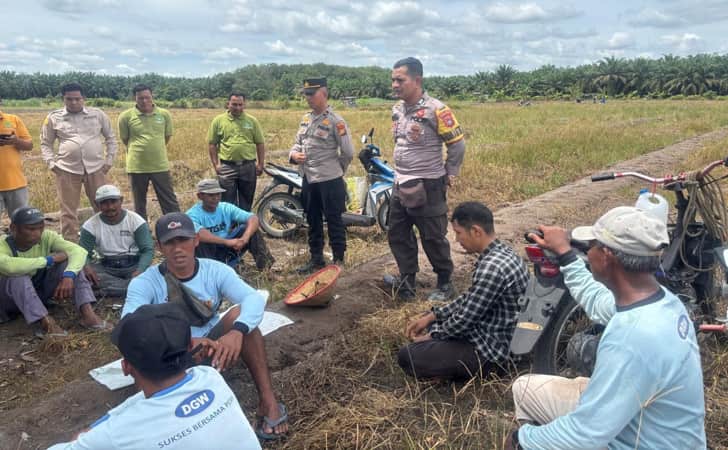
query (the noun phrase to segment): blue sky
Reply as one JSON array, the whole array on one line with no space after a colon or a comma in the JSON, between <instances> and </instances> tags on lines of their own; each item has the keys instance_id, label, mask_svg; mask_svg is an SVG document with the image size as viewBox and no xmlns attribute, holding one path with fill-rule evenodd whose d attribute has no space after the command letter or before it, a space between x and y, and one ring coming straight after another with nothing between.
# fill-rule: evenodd
<instances>
[{"instance_id":1,"label":"blue sky","mask_svg":"<svg viewBox=\"0 0 728 450\"><path fill-rule=\"evenodd\" d=\"M660 58L663 54L728 53L725 31L728 21L728 1L707 0L583 1L574 2L552 1L503 2L497 1L396 1L328 0L304 1L262 0L31 0L5 9L3 22L4 40L0 42L0 68L22 72L62 72L77 70L129 75L152 72L169 75L194 76L208 75L251 64L278 63L282 64L322 62L350 66L374 65L388 67L399 58L413 55L422 58L426 74L452 75L494 70L499 64L509 64L520 70L530 70L545 64L572 66L596 61L607 56Z\"/></svg>"}]
</instances>

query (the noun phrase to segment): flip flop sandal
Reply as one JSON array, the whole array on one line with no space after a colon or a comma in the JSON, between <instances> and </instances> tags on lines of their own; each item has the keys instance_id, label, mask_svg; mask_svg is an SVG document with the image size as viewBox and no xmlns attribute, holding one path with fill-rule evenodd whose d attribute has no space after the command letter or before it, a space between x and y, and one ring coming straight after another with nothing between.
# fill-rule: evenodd
<instances>
[{"instance_id":1,"label":"flip flop sandal","mask_svg":"<svg viewBox=\"0 0 728 450\"><path fill-rule=\"evenodd\" d=\"M283 403L278 403L278 408L281 415L278 419L272 420L265 416L259 417L258 424L256 427L255 432L258 438L267 441L277 440L285 437L285 434L267 433L265 431L265 427L266 425L272 429L279 425L288 421L287 409Z\"/></svg>"},{"instance_id":2,"label":"flip flop sandal","mask_svg":"<svg viewBox=\"0 0 728 450\"><path fill-rule=\"evenodd\" d=\"M108 328L108 324L106 320L103 320L100 324L90 325L86 325L81 322L78 323L84 328L88 330L95 331L100 331L111 330L111 328Z\"/></svg>"},{"instance_id":3,"label":"flip flop sandal","mask_svg":"<svg viewBox=\"0 0 728 450\"><path fill-rule=\"evenodd\" d=\"M65 330L61 333L48 333L42 330L42 329L38 329L34 331L34 336L42 339L49 338L61 338L68 337L69 335L68 331L65 331Z\"/></svg>"}]
</instances>

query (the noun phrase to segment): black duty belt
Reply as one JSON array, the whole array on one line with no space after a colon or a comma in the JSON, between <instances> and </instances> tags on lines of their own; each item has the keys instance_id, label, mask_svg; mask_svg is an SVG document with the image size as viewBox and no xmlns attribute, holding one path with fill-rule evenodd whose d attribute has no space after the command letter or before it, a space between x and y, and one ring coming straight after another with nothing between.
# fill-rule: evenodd
<instances>
[{"instance_id":1,"label":"black duty belt","mask_svg":"<svg viewBox=\"0 0 728 450\"><path fill-rule=\"evenodd\" d=\"M221 159L220 162L223 164L227 165L240 166L252 163L255 163L256 159L250 160L242 160L238 161L224 160Z\"/></svg>"}]
</instances>

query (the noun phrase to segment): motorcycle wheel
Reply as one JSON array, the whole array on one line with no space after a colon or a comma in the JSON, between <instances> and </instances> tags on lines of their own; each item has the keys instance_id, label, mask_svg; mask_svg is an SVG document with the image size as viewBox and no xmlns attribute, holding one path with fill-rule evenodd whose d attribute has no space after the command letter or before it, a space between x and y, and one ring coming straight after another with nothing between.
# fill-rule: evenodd
<instances>
[{"instance_id":1,"label":"motorcycle wheel","mask_svg":"<svg viewBox=\"0 0 728 450\"><path fill-rule=\"evenodd\" d=\"M380 227L382 231L387 232L389 228L389 201L386 199L380 203L377 213L377 220Z\"/></svg>"},{"instance_id":2,"label":"motorcycle wheel","mask_svg":"<svg viewBox=\"0 0 728 450\"><path fill-rule=\"evenodd\" d=\"M303 210L303 208L300 200L294 196L285 192L274 192L262 200L258 208L257 215L262 229L270 236L276 238L287 238L294 234L299 227L298 225L286 221L282 221L271 211L271 207L278 204L293 209Z\"/></svg>"},{"instance_id":3,"label":"motorcycle wheel","mask_svg":"<svg viewBox=\"0 0 728 450\"><path fill-rule=\"evenodd\" d=\"M570 296L568 302L564 303L558 316L550 325L548 330L539 340L534 348L533 355L533 369L535 373L559 375L567 377L584 376L590 376L590 373L585 373L577 368L572 367L567 357L567 349L570 339L577 333L585 332L595 326L587 317L583 310Z\"/></svg>"}]
</instances>

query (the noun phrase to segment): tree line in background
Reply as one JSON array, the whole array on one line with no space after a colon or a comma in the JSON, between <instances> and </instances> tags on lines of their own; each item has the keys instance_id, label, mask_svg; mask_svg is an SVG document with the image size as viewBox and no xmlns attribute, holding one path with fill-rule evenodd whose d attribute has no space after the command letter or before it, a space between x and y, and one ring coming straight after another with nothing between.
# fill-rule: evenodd
<instances>
[{"instance_id":1,"label":"tree line in background","mask_svg":"<svg viewBox=\"0 0 728 450\"><path fill-rule=\"evenodd\" d=\"M500 65L494 72L480 72L470 75L425 77L425 88L437 97L474 100L528 98L574 99L592 95L607 95L611 97L639 97L662 98L677 96L702 96L707 98L728 95L728 55L699 54L685 57L666 55L659 59L607 57L595 63L565 68L547 65L531 71L519 71L509 65ZM286 101L298 98L302 79L317 76L328 76L330 96L336 99L348 97L390 98L390 69L375 67L344 67L320 63L315 64L281 65L277 64L251 65L229 72L198 78L168 77L156 74L129 76L104 75L88 72L71 72L63 74L23 73L0 71L0 97L7 99L59 98L61 84L74 80L83 85L89 98L108 99L109 104L100 106L113 106L115 101L131 100L131 87L141 82L154 88L156 98L172 102L173 106L216 107L214 99L225 98L230 92L243 92L252 100L271 100Z\"/></svg>"}]
</instances>

